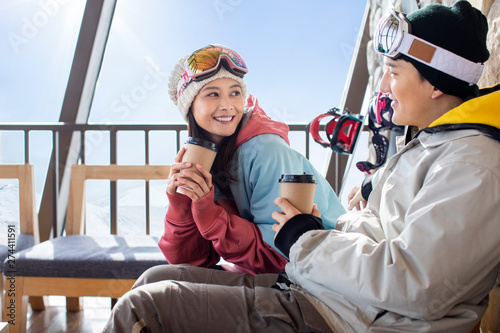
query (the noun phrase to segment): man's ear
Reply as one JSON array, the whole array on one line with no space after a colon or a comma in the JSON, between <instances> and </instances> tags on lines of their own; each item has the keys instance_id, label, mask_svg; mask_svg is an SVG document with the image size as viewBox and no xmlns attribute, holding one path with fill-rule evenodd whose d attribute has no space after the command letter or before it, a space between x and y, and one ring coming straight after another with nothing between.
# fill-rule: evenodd
<instances>
[{"instance_id":1,"label":"man's ear","mask_svg":"<svg viewBox=\"0 0 500 333\"><path fill-rule=\"evenodd\" d=\"M433 90L431 94L431 98L433 98L434 99L439 97L443 95L444 93L440 90L435 87L433 87Z\"/></svg>"}]
</instances>

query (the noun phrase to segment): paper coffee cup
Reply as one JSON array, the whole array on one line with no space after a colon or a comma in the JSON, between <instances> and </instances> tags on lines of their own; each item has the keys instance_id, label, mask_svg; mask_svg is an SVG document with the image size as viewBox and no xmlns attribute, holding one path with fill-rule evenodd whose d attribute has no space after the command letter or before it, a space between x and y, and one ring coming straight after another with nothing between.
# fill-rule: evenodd
<instances>
[{"instance_id":1,"label":"paper coffee cup","mask_svg":"<svg viewBox=\"0 0 500 333\"><path fill-rule=\"evenodd\" d=\"M196 164L200 164L209 172L217 154L218 149L216 144L209 141L193 137L189 137L186 142L185 147L186 149L183 156L182 162L188 162L192 163L192 166L186 169L194 172L203 177L200 171L197 169ZM181 186L186 189L190 190L192 189L186 186Z\"/></svg>"},{"instance_id":2,"label":"paper coffee cup","mask_svg":"<svg viewBox=\"0 0 500 333\"><path fill-rule=\"evenodd\" d=\"M307 214L311 214L313 209L316 184L317 183L314 174L283 174L279 180L280 186L280 197L286 199L302 213Z\"/></svg>"}]
</instances>

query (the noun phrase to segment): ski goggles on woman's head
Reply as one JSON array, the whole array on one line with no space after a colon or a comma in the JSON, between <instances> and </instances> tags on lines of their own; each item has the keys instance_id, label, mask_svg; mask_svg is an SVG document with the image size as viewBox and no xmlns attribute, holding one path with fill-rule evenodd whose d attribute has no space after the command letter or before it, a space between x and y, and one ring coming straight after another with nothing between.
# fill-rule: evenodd
<instances>
[{"instance_id":1,"label":"ski goggles on woman's head","mask_svg":"<svg viewBox=\"0 0 500 333\"><path fill-rule=\"evenodd\" d=\"M471 84L477 84L484 68L483 64L473 62L447 50L424 40L411 34L411 25L403 13L391 9L379 22L374 35L374 47L376 51L391 58L396 58L401 54L408 56L428 66Z\"/></svg>"},{"instance_id":2,"label":"ski goggles on woman's head","mask_svg":"<svg viewBox=\"0 0 500 333\"><path fill-rule=\"evenodd\" d=\"M217 73L221 66L222 66L236 76L242 78L248 71L245 63L241 57L234 51L222 45L209 45L195 51L185 60L184 67L185 70L179 79L177 86L177 97L179 97L191 81L200 81L211 77Z\"/></svg>"},{"instance_id":3,"label":"ski goggles on woman's head","mask_svg":"<svg viewBox=\"0 0 500 333\"><path fill-rule=\"evenodd\" d=\"M190 79L194 81L198 81L203 80L212 76L217 72L221 65L225 67L230 72L239 77L243 77L248 71L247 67L245 63L238 53L222 45L209 45L193 52L186 61L185 66L186 72Z\"/></svg>"}]
</instances>

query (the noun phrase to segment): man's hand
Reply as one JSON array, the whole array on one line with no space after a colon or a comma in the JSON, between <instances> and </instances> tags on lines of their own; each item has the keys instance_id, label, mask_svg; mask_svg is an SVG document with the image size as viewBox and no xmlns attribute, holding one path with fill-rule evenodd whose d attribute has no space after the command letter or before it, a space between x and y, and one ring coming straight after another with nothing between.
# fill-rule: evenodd
<instances>
[{"instance_id":1,"label":"man's hand","mask_svg":"<svg viewBox=\"0 0 500 333\"><path fill-rule=\"evenodd\" d=\"M273 203L280 208L282 212L276 211L272 212L272 217L277 223L272 226L272 230L276 233L275 237L284 225L293 217L302 213L287 200L283 198L276 198ZM314 204L313 207L312 215L320 217L320 212L318 209L316 204Z\"/></svg>"},{"instance_id":2,"label":"man's hand","mask_svg":"<svg viewBox=\"0 0 500 333\"><path fill-rule=\"evenodd\" d=\"M354 186L349 193L347 197L348 201L348 205L347 210L352 210L355 206L357 210L361 210L361 209L366 207L367 203L367 201L363 199L360 186Z\"/></svg>"}]
</instances>

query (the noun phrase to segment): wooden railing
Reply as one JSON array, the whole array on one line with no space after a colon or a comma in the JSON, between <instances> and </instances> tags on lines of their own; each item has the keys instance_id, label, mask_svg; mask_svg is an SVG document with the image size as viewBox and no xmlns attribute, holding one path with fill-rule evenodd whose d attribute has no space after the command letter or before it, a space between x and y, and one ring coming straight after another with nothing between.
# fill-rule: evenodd
<instances>
[{"instance_id":1,"label":"wooden railing","mask_svg":"<svg viewBox=\"0 0 500 333\"><path fill-rule=\"evenodd\" d=\"M48 172L43 180L44 186L39 215L41 240L60 236L64 231L64 223L68 197L69 183L67 183L68 188L64 189L64 179L69 179L70 164L88 163L86 154L87 134L96 131L109 133L109 164L118 164L118 148L117 137L119 132L144 132L144 164L150 164L151 158L151 142L150 133L166 132L175 133L175 142L170 143L175 146L175 153L182 147L181 135L187 136L187 124L91 124L57 123L32 124L22 123L13 123L11 124L0 124L0 135L5 132L22 132L24 139L24 161L16 161L12 163L26 163L37 164L29 157L33 144L30 134L37 132L50 132L52 143L52 155L49 162ZM303 133L304 141L304 154L306 158L310 158L310 136L306 129L306 124L288 124L291 133ZM116 225L117 213L117 189L116 182L110 182L110 201L111 223ZM149 216L149 183L146 183L146 216ZM73 156L73 162L61 161L59 155ZM70 154L67 150L73 150Z\"/></svg>"}]
</instances>

